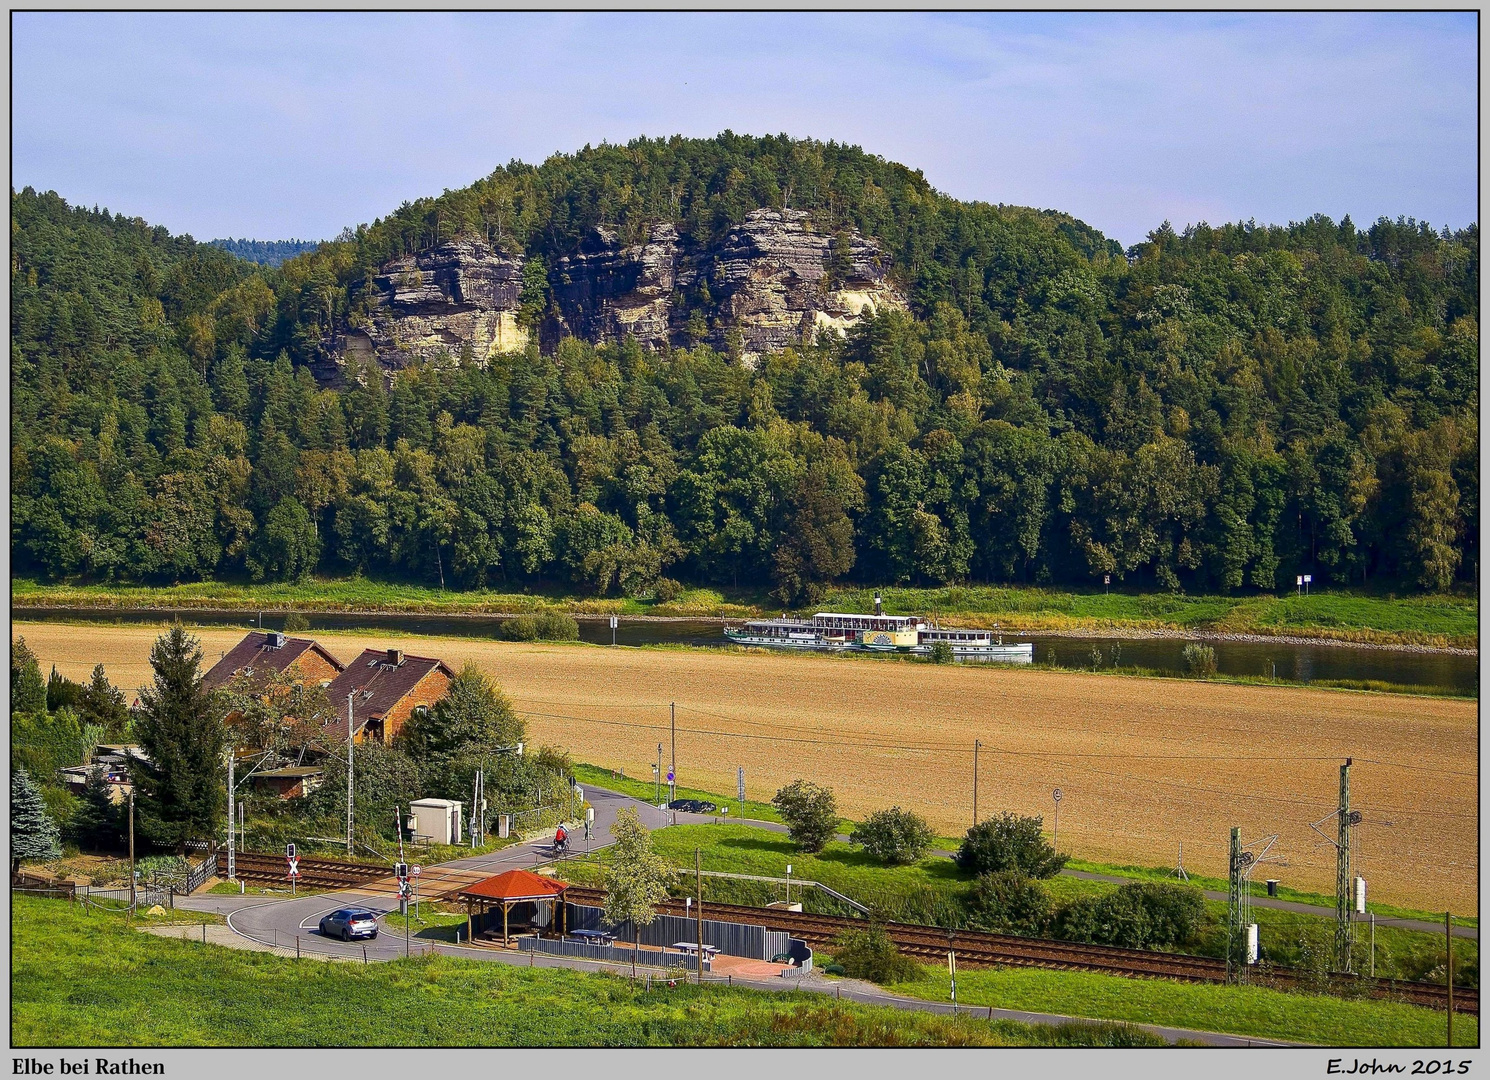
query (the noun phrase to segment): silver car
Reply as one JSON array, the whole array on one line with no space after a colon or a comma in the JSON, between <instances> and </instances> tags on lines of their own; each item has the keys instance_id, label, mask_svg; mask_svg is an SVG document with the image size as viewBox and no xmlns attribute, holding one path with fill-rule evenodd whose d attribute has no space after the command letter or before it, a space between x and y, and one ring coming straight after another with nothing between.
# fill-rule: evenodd
<instances>
[{"instance_id":1,"label":"silver car","mask_svg":"<svg viewBox=\"0 0 1490 1080\"><path fill-rule=\"evenodd\" d=\"M320 920L319 931L323 936L338 937L345 942L358 938L376 939L378 933L377 916L370 910L359 908L346 908L329 913Z\"/></svg>"}]
</instances>

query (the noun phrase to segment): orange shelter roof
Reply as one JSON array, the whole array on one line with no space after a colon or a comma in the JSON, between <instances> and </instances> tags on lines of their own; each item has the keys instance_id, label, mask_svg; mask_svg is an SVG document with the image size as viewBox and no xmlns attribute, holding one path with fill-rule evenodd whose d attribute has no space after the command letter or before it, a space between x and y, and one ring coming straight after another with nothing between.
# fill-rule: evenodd
<instances>
[{"instance_id":1,"label":"orange shelter roof","mask_svg":"<svg viewBox=\"0 0 1490 1080\"><path fill-rule=\"evenodd\" d=\"M503 901L550 899L559 895L569 887L569 883L559 881L522 869L514 869L477 882L459 891L458 895Z\"/></svg>"}]
</instances>

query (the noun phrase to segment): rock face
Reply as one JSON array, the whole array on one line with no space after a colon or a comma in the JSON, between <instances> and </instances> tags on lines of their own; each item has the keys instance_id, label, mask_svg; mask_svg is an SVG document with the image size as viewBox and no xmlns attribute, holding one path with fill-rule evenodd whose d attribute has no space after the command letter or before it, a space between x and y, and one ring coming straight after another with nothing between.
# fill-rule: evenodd
<instances>
[{"instance_id":1,"label":"rock face","mask_svg":"<svg viewBox=\"0 0 1490 1080\"><path fill-rule=\"evenodd\" d=\"M843 332L864 315L885 307L905 309L905 300L887 279L888 260L876 245L853 232L838 237L811 232L808 214L803 211L760 209L748 213L742 225L730 231L712 263L709 275L714 294L720 298L721 327L740 329L743 357L748 364L764 353L796 344L822 328Z\"/></svg>"},{"instance_id":2,"label":"rock face","mask_svg":"<svg viewBox=\"0 0 1490 1080\"><path fill-rule=\"evenodd\" d=\"M738 350L743 362L753 365L764 353L799 344L822 330L842 333L869 312L906 308L905 298L888 278L889 260L876 244L853 232L832 235L815 231L805 211L757 209L711 249L700 249L665 221L653 225L644 243L622 246L614 229L596 227L575 253L559 260L550 275L554 304L540 339L546 349L567 334L597 343L622 341L629 335L650 351L705 341L721 350ZM524 348L529 336L517 323L524 259L494 251L478 239L464 238L386 264L374 279L371 313L327 344L328 362L319 366L322 377L333 381L347 358L375 357L388 372L414 361L468 352L481 363L496 353Z\"/></svg>"},{"instance_id":3,"label":"rock face","mask_svg":"<svg viewBox=\"0 0 1490 1080\"><path fill-rule=\"evenodd\" d=\"M339 359L376 358L385 369L396 370L416 359L429 360L443 353L459 356L467 347L480 362L499 352L523 349L528 335L516 322L522 286L523 257L496 252L476 238L459 238L414 256L407 256L385 264L373 281L372 307L362 324L346 327L332 349Z\"/></svg>"},{"instance_id":4,"label":"rock face","mask_svg":"<svg viewBox=\"0 0 1490 1080\"><path fill-rule=\"evenodd\" d=\"M676 294L693 287L698 280L697 259L686 250L671 222L654 224L646 243L622 248L614 230L599 226L588 236L577 254L558 260L554 293L559 315L557 330L595 342L622 341L629 333L645 348L656 349L676 343L683 327L674 324L682 315Z\"/></svg>"}]
</instances>

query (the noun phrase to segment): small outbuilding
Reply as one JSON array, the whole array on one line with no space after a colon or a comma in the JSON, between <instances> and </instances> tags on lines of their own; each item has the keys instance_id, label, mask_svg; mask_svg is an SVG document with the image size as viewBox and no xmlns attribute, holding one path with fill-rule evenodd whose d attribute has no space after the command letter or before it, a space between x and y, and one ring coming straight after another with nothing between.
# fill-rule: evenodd
<instances>
[{"instance_id":1,"label":"small outbuilding","mask_svg":"<svg viewBox=\"0 0 1490 1080\"><path fill-rule=\"evenodd\" d=\"M514 869L475 883L457 892L457 898L465 901L467 909L467 937L470 941L475 933L494 933L496 925L488 926L488 921L495 922L495 909L500 906L502 913L502 943L507 945L515 926L541 930L553 927L557 917L559 934L565 933L565 907L562 894L569 888L569 884L522 869Z\"/></svg>"}]
</instances>

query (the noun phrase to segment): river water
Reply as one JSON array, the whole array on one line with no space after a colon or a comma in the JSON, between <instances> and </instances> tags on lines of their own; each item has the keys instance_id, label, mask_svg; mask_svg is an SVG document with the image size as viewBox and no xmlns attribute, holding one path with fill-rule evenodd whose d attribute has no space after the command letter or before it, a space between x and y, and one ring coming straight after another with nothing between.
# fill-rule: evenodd
<instances>
[{"instance_id":1,"label":"river water","mask_svg":"<svg viewBox=\"0 0 1490 1080\"><path fill-rule=\"evenodd\" d=\"M1235 676L1266 676L1303 683L1325 680L1371 680L1463 694L1476 692L1479 678L1478 656L1454 653L1265 641L1206 640L1216 651L1218 672ZM1134 667L1179 674L1186 670L1182 654L1186 638L1071 637L1009 634L1006 641L1033 642L1035 660L1069 668L1093 668L1093 649L1100 651L1099 668ZM343 613L308 613L312 632L369 629L425 635L488 638L497 637L502 617ZM670 620L622 619L613 636L617 645L679 644L714 646L727 645L719 620ZM105 624L161 624L172 616L157 609L15 609L13 617L35 621L84 621ZM198 624L249 627L259 622L250 612L181 611L181 617ZM613 635L606 617L579 619L581 640L610 645ZM284 617L282 613L264 613L263 627L282 630Z\"/></svg>"}]
</instances>

